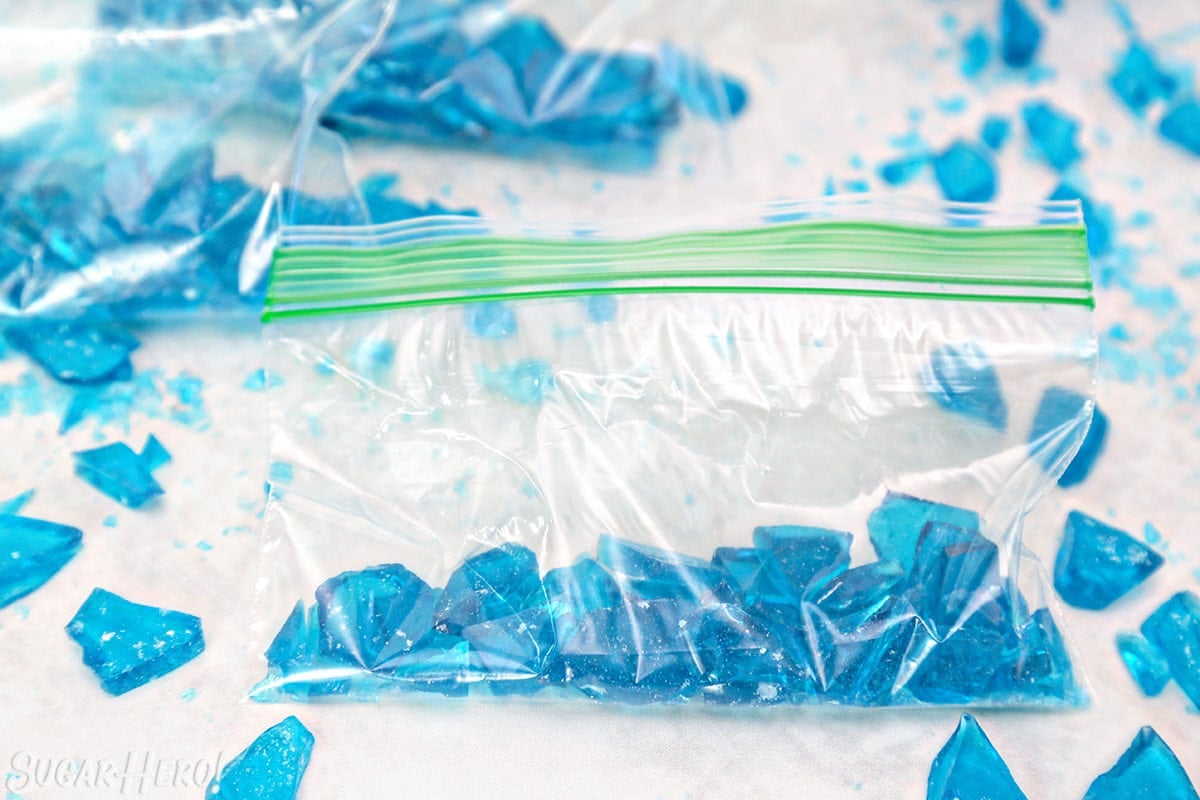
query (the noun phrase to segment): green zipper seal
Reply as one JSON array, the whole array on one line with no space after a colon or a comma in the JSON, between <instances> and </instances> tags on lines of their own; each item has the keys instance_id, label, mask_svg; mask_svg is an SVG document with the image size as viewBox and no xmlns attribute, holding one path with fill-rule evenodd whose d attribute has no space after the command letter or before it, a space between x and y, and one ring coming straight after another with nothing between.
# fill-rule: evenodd
<instances>
[{"instance_id":1,"label":"green zipper seal","mask_svg":"<svg viewBox=\"0 0 1200 800\"><path fill-rule=\"evenodd\" d=\"M579 296L621 293L703 292L838 294L851 296L1094 305L1083 225L1048 225L1012 228L942 227L847 221L801 221L740 230L677 233L635 240L525 238L473 235L372 248L357 246L284 246L275 251L263 315L264 320L487 300Z\"/></svg>"}]
</instances>

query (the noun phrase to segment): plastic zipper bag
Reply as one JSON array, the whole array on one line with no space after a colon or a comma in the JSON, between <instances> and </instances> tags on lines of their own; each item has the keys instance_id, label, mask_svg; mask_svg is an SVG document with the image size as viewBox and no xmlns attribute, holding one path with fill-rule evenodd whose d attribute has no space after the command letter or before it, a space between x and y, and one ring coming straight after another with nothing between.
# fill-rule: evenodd
<instances>
[{"instance_id":1,"label":"plastic zipper bag","mask_svg":"<svg viewBox=\"0 0 1200 800\"><path fill-rule=\"evenodd\" d=\"M1079 706L1087 695L1048 605L1051 596L1037 559L1022 546L1022 521L1078 448L1090 420L1096 351L1085 235L1076 204L985 210L912 201L856 199L781 205L668 225L643 222L557 229L448 217L361 229L288 228L277 251L266 306L272 470L253 626L254 700L377 700L419 692L585 698L634 703Z\"/></svg>"}]
</instances>

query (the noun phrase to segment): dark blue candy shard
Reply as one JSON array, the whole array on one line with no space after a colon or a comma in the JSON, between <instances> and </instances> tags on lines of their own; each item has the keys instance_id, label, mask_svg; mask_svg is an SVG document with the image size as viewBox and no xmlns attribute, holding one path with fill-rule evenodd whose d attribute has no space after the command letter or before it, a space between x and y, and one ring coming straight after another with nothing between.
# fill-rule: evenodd
<instances>
[{"instance_id":1,"label":"dark blue candy shard","mask_svg":"<svg viewBox=\"0 0 1200 800\"><path fill-rule=\"evenodd\" d=\"M965 509L921 499L900 493L888 491L880 506L872 512L868 519L868 531L871 542L880 559L898 561L907 573L912 570L918 542L926 525L931 522L939 522L969 530L977 530L981 527L978 513Z\"/></svg>"},{"instance_id":2,"label":"dark blue candy shard","mask_svg":"<svg viewBox=\"0 0 1200 800\"><path fill-rule=\"evenodd\" d=\"M981 348L972 341L959 344L947 344L936 349L921 369L921 378L925 389L938 404L947 410L982 422L990 427L1002 431L1007 428L1008 410L995 367Z\"/></svg>"},{"instance_id":3,"label":"dark blue candy shard","mask_svg":"<svg viewBox=\"0 0 1200 800\"><path fill-rule=\"evenodd\" d=\"M1067 518L1054 569L1054 585L1063 600L1074 607L1097 610L1105 608L1143 582L1163 565L1163 558L1145 544L1126 533L1078 511L1071 511Z\"/></svg>"},{"instance_id":4,"label":"dark blue candy shard","mask_svg":"<svg viewBox=\"0 0 1200 800\"><path fill-rule=\"evenodd\" d=\"M1075 455L1058 480L1059 486L1066 488L1082 483L1090 473L1105 444L1108 430L1108 418L1095 404L1090 425L1083 441Z\"/></svg>"},{"instance_id":5,"label":"dark blue candy shard","mask_svg":"<svg viewBox=\"0 0 1200 800\"><path fill-rule=\"evenodd\" d=\"M1006 118L996 115L990 115L985 118L980 131L980 139L990 150L997 151L1002 149L1010 134L1010 123Z\"/></svg>"},{"instance_id":6,"label":"dark blue candy shard","mask_svg":"<svg viewBox=\"0 0 1200 800\"><path fill-rule=\"evenodd\" d=\"M1173 106L1160 120L1158 131L1163 138L1183 148L1195 156L1200 157L1200 101L1194 98L1189 98Z\"/></svg>"},{"instance_id":7,"label":"dark blue candy shard","mask_svg":"<svg viewBox=\"0 0 1200 800\"><path fill-rule=\"evenodd\" d=\"M154 479L147 462L124 443L113 443L98 448L74 453L76 474L108 496L130 508L138 508L165 492Z\"/></svg>"},{"instance_id":8,"label":"dark blue candy shard","mask_svg":"<svg viewBox=\"0 0 1200 800\"><path fill-rule=\"evenodd\" d=\"M993 199L997 190L995 170L989 153L975 145L959 140L933 157L932 161L936 180L945 198L957 202L985 202Z\"/></svg>"},{"instance_id":9,"label":"dark blue candy shard","mask_svg":"<svg viewBox=\"0 0 1200 800\"><path fill-rule=\"evenodd\" d=\"M147 469L151 472L171 461L171 455L157 438L151 434L147 439L140 454L140 458Z\"/></svg>"},{"instance_id":10,"label":"dark blue candy shard","mask_svg":"<svg viewBox=\"0 0 1200 800\"><path fill-rule=\"evenodd\" d=\"M1160 653L1142 635L1131 633L1119 633L1116 638L1116 646L1122 660L1135 682L1144 694L1149 697L1159 696L1171 679L1169 664Z\"/></svg>"},{"instance_id":11,"label":"dark blue candy shard","mask_svg":"<svg viewBox=\"0 0 1200 800\"><path fill-rule=\"evenodd\" d=\"M618 583L596 561L587 556L582 556L572 566L553 569L547 572L543 578L543 583L549 608L554 621L558 638L563 639L571 633L578 620L595 610L621 605L622 598Z\"/></svg>"},{"instance_id":12,"label":"dark blue candy shard","mask_svg":"<svg viewBox=\"0 0 1200 800\"><path fill-rule=\"evenodd\" d=\"M1200 800L1200 796L1174 753L1153 728L1147 726L1140 730L1130 746L1111 769L1097 778L1085 793L1084 800L1113 800L1149 798L1156 800Z\"/></svg>"},{"instance_id":13,"label":"dark blue candy shard","mask_svg":"<svg viewBox=\"0 0 1200 800\"><path fill-rule=\"evenodd\" d=\"M65 384L91 386L129 379L133 373L129 355L139 346L139 342L126 332L112 327L99 327L70 322L54 322L32 321L9 326L4 333L5 339L10 346L28 355L52 377Z\"/></svg>"},{"instance_id":14,"label":"dark blue candy shard","mask_svg":"<svg viewBox=\"0 0 1200 800\"><path fill-rule=\"evenodd\" d=\"M1200 708L1200 597L1193 593L1185 591L1174 595L1154 612L1141 626L1141 632L1163 657L1169 666L1172 677L1195 706Z\"/></svg>"},{"instance_id":15,"label":"dark blue candy shard","mask_svg":"<svg viewBox=\"0 0 1200 800\"><path fill-rule=\"evenodd\" d=\"M1000 55L1005 64L1014 68L1022 68L1032 64L1041 42L1041 29L1036 20L1019 0L1002 0L1000 11Z\"/></svg>"},{"instance_id":16,"label":"dark blue candy shard","mask_svg":"<svg viewBox=\"0 0 1200 800\"><path fill-rule=\"evenodd\" d=\"M1085 224L1089 254L1094 257L1104 255L1112 249L1114 220L1111 208L1098 203L1085 192L1069 182L1063 182L1056 187L1048 199L1053 200L1080 200Z\"/></svg>"},{"instance_id":17,"label":"dark blue candy shard","mask_svg":"<svg viewBox=\"0 0 1200 800\"><path fill-rule=\"evenodd\" d=\"M1026 795L1021 791L1006 764L972 715L964 713L954 733L932 762L928 781L927 800L1027 800Z\"/></svg>"},{"instance_id":18,"label":"dark blue candy shard","mask_svg":"<svg viewBox=\"0 0 1200 800\"><path fill-rule=\"evenodd\" d=\"M227 764L208 786L205 796L211 800L295 800L310 759L314 741L313 735L296 717L290 716L259 735L246 749Z\"/></svg>"},{"instance_id":19,"label":"dark blue candy shard","mask_svg":"<svg viewBox=\"0 0 1200 800\"><path fill-rule=\"evenodd\" d=\"M817 577L826 579L843 571L848 567L850 559L849 551L852 538L851 534L839 531L799 525L756 526L753 533L753 541L756 548L769 551L773 554L780 569L794 590L799 593Z\"/></svg>"},{"instance_id":20,"label":"dark blue candy shard","mask_svg":"<svg viewBox=\"0 0 1200 800\"><path fill-rule=\"evenodd\" d=\"M452 573L436 604L433 617L434 628L441 633L460 636L464 628L490 620L499 620L530 608L548 605L535 554L526 547L513 543L506 543L468 559Z\"/></svg>"},{"instance_id":21,"label":"dark blue candy shard","mask_svg":"<svg viewBox=\"0 0 1200 800\"><path fill-rule=\"evenodd\" d=\"M716 549L711 563L727 575L726 583L734 588L747 607L758 603L793 604L797 602L797 598L787 577L782 570L773 552L759 548L724 547Z\"/></svg>"},{"instance_id":22,"label":"dark blue candy shard","mask_svg":"<svg viewBox=\"0 0 1200 800\"><path fill-rule=\"evenodd\" d=\"M1083 157L1076 142L1079 125L1073 118L1057 109L1048 102L1039 100L1025 103L1021 110L1021 115L1029 135L1036 150L1052 167L1061 172Z\"/></svg>"},{"instance_id":23,"label":"dark blue candy shard","mask_svg":"<svg viewBox=\"0 0 1200 800\"><path fill-rule=\"evenodd\" d=\"M83 648L83 661L98 677L104 690L113 695L120 695L172 671L192 660L205 650L200 618L184 613L134 603L98 587L89 596L66 627L67 634Z\"/></svg>"},{"instance_id":24,"label":"dark blue candy shard","mask_svg":"<svg viewBox=\"0 0 1200 800\"><path fill-rule=\"evenodd\" d=\"M464 311L468 329L474 334L482 338L496 339L509 337L517 332L517 322L515 314L510 306L502 302L494 301L486 301L467 305Z\"/></svg>"},{"instance_id":25,"label":"dark blue candy shard","mask_svg":"<svg viewBox=\"0 0 1200 800\"><path fill-rule=\"evenodd\" d=\"M1074 450L1084 436L1085 428L1093 407L1089 398L1070 389L1052 386L1046 389L1038 406L1029 438L1030 455L1049 472L1065 468L1074 454Z\"/></svg>"},{"instance_id":26,"label":"dark blue candy shard","mask_svg":"<svg viewBox=\"0 0 1200 800\"><path fill-rule=\"evenodd\" d=\"M875 616L891 598L899 594L908 573L898 561L882 560L841 572L813 584L806 594L805 600L819 606L824 613L837 620L870 618Z\"/></svg>"},{"instance_id":27,"label":"dark blue candy shard","mask_svg":"<svg viewBox=\"0 0 1200 800\"><path fill-rule=\"evenodd\" d=\"M79 529L41 520L2 513L0 517L0 609L39 588L58 572L81 548L82 533Z\"/></svg>"},{"instance_id":28,"label":"dark blue candy shard","mask_svg":"<svg viewBox=\"0 0 1200 800\"><path fill-rule=\"evenodd\" d=\"M999 596L1004 588L998 570L999 553L996 545L978 532L935 521L927 524L919 539L911 575L913 605L936 637L943 639L983 603Z\"/></svg>"},{"instance_id":29,"label":"dark blue candy shard","mask_svg":"<svg viewBox=\"0 0 1200 800\"><path fill-rule=\"evenodd\" d=\"M759 696L759 684L771 684L778 687L775 691L761 692L764 696L781 699L788 694L790 683L807 679L806 670L795 663L783 644L763 625L739 606L727 604L715 604L698 609L684 621L683 635L702 680L706 685L745 688L754 687L754 695ZM732 694L741 697L745 692L735 690Z\"/></svg>"},{"instance_id":30,"label":"dark blue candy shard","mask_svg":"<svg viewBox=\"0 0 1200 800\"><path fill-rule=\"evenodd\" d=\"M435 597L429 585L400 564L386 564L352 572L345 572L322 583L316 590L318 620L321 632L320 653L327 658L360 666L366 669L386 668L390 661L410 651L418 641L431 630Z\"/></svg>"},{"instance_id":31,"label":"dark blue candy shard","mask_svg":"<svg viewBox=\"0 0 1200 800\"><path fill-rule=\"evenodd\" d=\"M610 571L627 590L642 599L658 599L675 598L692 603L710 602L731 599L732 589L726 581L723 572L707 561L671 551L616 538L608 534L601 534L598 546L598 562Z\"/></svg>"},{"instance_id":32,"label":"dark blue candy shard","mask_svg":"<svg viewBox=\"0 0 1200 800\"><path fill-rule=\"evenodd\" d=\"M482 622L462 628L462 636L477 656L480 666L487 671L491 680L527 679L543 673L554 651L556 643L556 627L548 606L540 605L529 608L507 617Z\"/></svg>"},{"instance_id":33,"label":"dark blue candy shard","mask_svg":"<svg viewBox=\"0 0 1200 800\"><path fill-rule=\"evenodd\" d=\"M1130 110L1139 115L1143 113L1147 106L1155 100L1168 98L1174 93L1177 84L1174 78L1161 70L1156 61L1154 53L1142 43L1132 42L1108 81L1109 85Z\"/></svg>"}]
</instances>

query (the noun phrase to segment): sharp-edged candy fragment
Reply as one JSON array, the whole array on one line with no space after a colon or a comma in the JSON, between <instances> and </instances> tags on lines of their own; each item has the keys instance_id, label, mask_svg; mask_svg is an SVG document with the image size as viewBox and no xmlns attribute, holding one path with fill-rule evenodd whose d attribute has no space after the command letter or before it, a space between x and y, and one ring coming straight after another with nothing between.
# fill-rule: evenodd
<instances>
[{"instance_id":1,"label":"sharp-edged candy fragment","mask_svg":"<svg viewBox=\"0 0 1200 800\"><path fill-rule=\"evenodd\" d=\"M1095 610L1105 608L1143 582L1163 564L1163 558L1146 545L1124 532L1077 511L1072 511L1067 519L1054 570L1054 585L1063 600L1075 607Z\"/></svg>"},{"instance_id":2,"label":"sharp-edged candy fragment","mask_svg":"<svg viewBox=\"0 0 1200 800\"><path fill-rule=\"evenodd\" d=\"M1050 473L1060 468L1065 470L1070 462L1067 458L1074 458L1073 447L1084 437L1085 431L1082 427L1088 418L1090 400L1083 395L1067 388L1052 386L1045 390L1038 406L1029 437L1030 452L1034 459Z\"/></svg>"},{"instance_id":3,"label":"sharp-edged candy fragment","mask_svg":"<svg viewBox=\"0 0 1200 800\"><path fill-rule=\"evenodd\" d=\"M1022 106L1021 113L1026 129L1037 151L1052 167L1061 172L1082 157L1076 141L1079 125L1074 119L1057 109L1048 102L1039 100L1026 103Z\"/></svg>"},{"instance_id":4,"label":"sharp-edged candy fragment","mask_svg":"<svg viewBox=\"0 0 1200 800\"><path fill-rule=\"evenodd\" d=\"M1172 107L1160 120L1158 130L1163 138L1185 149L1194 156L1200 157L1200 100L1189 98Z\"/></svg>"},{"instance_id":5,"label":"sharp-edged candy fragment","mask_svg":"<svg viewBox=\"0 0 1200 800\"><path fill-rule=\"evenodd\" d=\"M1196 790L1175 754L1153 728L1147 726L1140 730L1130 746L1113 767L1093 781L1083 800L1139 800L1143 798L1157 800L1200 800Z\"/></svg>"},{"instance_id":6,"label":"sharp-edged candy fragment","mask_svg":"<svg viewBox=\"0 0 1200 800\"><path fill-rule=\"evenodd\" d=\"M990 157L987 152L972 144L958 140L932 158L935 177L945 198L957 202L985 202L993 199L997 190L995 170Z\"/></svg>"},{"instance_id":7,"label":"sharp-edged candy fragment","mask_svg":"<svg viewBox=\"0 0 1200 800\"><path fill-rule=\"evenodd\" d=\"M964 713L955 732L932 762L928 781L927 800L1028 800L1020 789L1006 764L972 715Z\"/></svg>"},{"instance_id":8,"label":"sharp-edged candy fragment","mask_svg":"<svg viewBox=\"0 0 1200 800\"><path fill-rule=\"evenodd\" d=\"M93 449L74 453L76 474L108 496L130 508L138 508L165 492L152 475L153 470L170 460L170 456L158 440L151 436L147 441L141 454L136 453L123 443L114 443Z\"/></svg>"},{"instance_id":9,"label":"sharp-edged candy fragment","mask_svg":"<svg viewBox=\"0 0 1200 800\"><path fill-rule=\"evenodd\" d=\"M1008 410L995 367L981 348L973 342L944 345L935 350L921 370L922 383L931 397L946 410L978 420L991 427L1002 431L1006 429L1008 421Z\"/></svg>"},{"instance_id":10,"label":"sharp-edged candy fragment","mask_svg":"<svg viewBox=\"0 0 1200 800\"><path fill-rule=\"evenodd\" d=\"M1075 455L1058 480L1059 486L1066 488L1077 485L1087 478L1104 448L1108 429L1108 420L1097 404L1093 409L1093 413L1090 425L1083 441Z\"/></svg>"},{"instance_id":11,"label":"sharp-edged candy fragment","mask_svg":"<svg viewBox=\"0 0 1200 800\"><path fill-rule=\"evenodd\" d=\"M938 522L968 530L979 530L980 518L976 512L954 506L934 502L895 492L888 491L880 506L872 512L868 519L868 532L872 545L880 558L900 562L906 573L912 571L918 543L927 523Z\"/></svg>"},{"instance_id":12,"label":"sharp-edged candy fragment","mask_svg":"<svg viewBox=\"0 0 1200 800\"><path fill-rule=\"evenodd\" d=\"M638 596L645 599L659 599L676 598L692 603L710 602L715 598L728 598L731 590L722 572L707 561L667 550L620 539L607 534L602 534L598 546L597 561L611 572L621 584L626 585Z\"/></svg>"},{"instance_id":13,"label":"sharp-edged candy fragment","mask_svg":"<svg viewBox=\"0 0 1200 800\"><path fill-rule=\"evenodd\" d=\"M978 532L935 521L926 525L919 539L910 576L913 588L913 603L921 617L937 636L943 637L962 623L982 601L999 597L1003 589L1002 580L999 574L999 553L997 545Z\"/></svg>"},{"instance_id":14,"label":"sharp-edged candy fragment","mask_svg":"<svg viewBox=\"0 0 1200 800\"><path fill-rule=\"evenodd\" d=\"M79 529L46 521L7 514L0 514L0 609L39 588L58 572L81 548L82 534Z\"/></svg>"},{"instance_id":15,"label":"sharp-edged candy fragment","mask_svg":"<svg viewBox=\"0 0 1200 800\"><path fill-rule=\"evenodd\" d=\"M319 647L322 655L332 660L350 663L369 670L383 667L396 658L409 652L432 627L434 600L433 592L425 582L401 565L387 564L341 574L322 583L316 590L317 617L321 632Z\"/></svg>"},{"instance_id":16,"label":"sharp-edged candy fragment","mask_svg":"<svg viewBox=\"0 0 1200 800\"><path fill-rule=\"evenodd\" d=\"M151 472L171 461L171 455L162 444L155 436L149 435L140 454L140 458L147 469Z\"/></svg>"},{"instance_id":17,"label":"sharp-edged candy fragment","mask_svg":"<svg viewBox=\"0 0 1200 800\"><path fill-rule=\"evenodd\" d=\"M849 550L852 539L851 534L839 531L798 525L760 526L754 529L753 538L755 547L772 553L781 571L797 594L817 578L828 578L845 570L850 562Z\"/></svg>"},{"instance_id":18,"label":"sharp-edged candy fragment","mask_svg":"<svg viewBox=\"0 0 1200 800\"><path fill-rule=\"evenodd\" d=\"M506 543L468 559L451 574L436 604L433 616L433 627L444 634L459 635L466 627L490 620L497 620L512 616L532 607L548 605L535 554L526 547L512 543Z\"/></svg>"},{"instance_id":19,"label":"sharp-edged candy fragment","mask_svg":"<svg viewBox=\"0 0 1200 800\"><path fill-rule=\"evenodd\" d=\"M261 734L242 752L226 765L208 787L205 796L209 800L295 800L310 759L314 741L312 733L294 716L290 716Z\"/></svg>"},{"instance_id":20,"label":"sharp-edged candy fragment","mask_svg":"<svg viewBox=\"0 0 1200 800\"><path fill-rule=\"evenodd\" d=\"M461 635L478 659L480 666L488 672L492 680L519 680L541 676L556 646L556 632L555 623L548 607L544 605L534 605L509 616L480 622L463 628Z\"/></svg>"},{"instance_id":21,"label":"sharp-edged candy fragment","mask_svg":"<svg viewBox=\"0 0 1200 800\"><path fill-rule=\"evenodd\" d=\"M1174 595L1155 611L1141 626L1141 632L1168 664L1172 677L1195 706L1200 707L1200 597L1191 592L1184 591Z\"/></svg>"},{"instance_id":22,"label":"sharp-edged candy fragment","mask_svg":"<svg viewBox=\"0 0 1200 800\"><path fill-rule=\"evenodd\" d=\"M1131 633L1119 633L1116 638L1116 646L1122 660L1134 681L1146 696L1153 697L1161 694L1171 678L1169 665L1160 653L1142 635Z\"/></svg>"},{"instance_id":23,"label":"sharp-edged candy fragment","mask_svg":"<svg viewBox=\"0 0 1200 800\"><path fill-rule=\"evenodd\" d=\"M712 559L713 565L723 570L728 577L727 581L743 598L747 606L762 603L787 604L796 602L796 596L773 551L756 548L723 547L716 550Z\"/></svg>"},{"instance_id":24,"label":"sharp-edged candy fragment","mask_svg":"<svg viewBox=\"0 0 1200 800\"><path fill-rule=\"evenodd\" d=\"M4 333L5 340L15 349L25 353L56 380L69 385L94 386L121 380L127 380L133 375L130 355L139 345L138 341L126 332L112 327L101 327L72 322L30 321L8 327Z\"/></svg>"},{"instance_id":25,"label":"sharp-edged candy fragment","mask_svg":"<svg viewBox=\"0 0 1200 800\"><path fill-rule=\"evenodd\" d=\"M162 676L189 662L203 652L205 647L200 618L184 613L135 603L98 587L89 596L66 627L67 634L83 648L83 662L97 675L104 690L113 695L120 695Z\"/></svg>"},{"instance_id":26,"label":"sharp-edged candy fragment","mask_svg":"<svg viewBox=\"0 0 1200 800\"><path fill-rule=\"evenodd\" d=\"M549 607L559 639L565 638L579 621L592 612L602 608L610 608L621 604L622 596L617 582L603 567L590 557L583 556L570 566L549 570L542 579Z\"/></svg>"},{"instance_id":27,"label":"sharp-edged candy fragment","mask_svg":"<svg viewBox=\"0 0 1200 800\"><path fill-rule=\"evenodd\" d=\"M0 515L18 515L27 503L34 496L35 491L31 489L15 496L6 501L0 503Z\"/></svg>"},{"instance_id":28,"label":"sharp-edged candy fragment","mask_svg":"<svg viewBox=\"0 0 1200 800\"><path fill-rule=\"evenodd\" d=\"M1014 68L1026 67L1033 62L1041 43L1041 29L1037 21L1019 0L1002 0L1000 7L1000 55L1005 64Z\"/></svg>"},{"instance_id":29,"label":"sharp-edged candy fragment","mask_svg":"<svg viewBox=\"0 0 1200 800\"><path fill-rule=\"evenodd\" d=\"M1174 93L1177 84L1174 78L1161 70L1156 61L1154 53L1144 44L1134 41L1122 57L1113 74L1109 76L1108 83L1111 88L1128 108L1136 114L1142 114L1148 105L1155 100L1168 98Z\"/></svg>"}]
</instances>

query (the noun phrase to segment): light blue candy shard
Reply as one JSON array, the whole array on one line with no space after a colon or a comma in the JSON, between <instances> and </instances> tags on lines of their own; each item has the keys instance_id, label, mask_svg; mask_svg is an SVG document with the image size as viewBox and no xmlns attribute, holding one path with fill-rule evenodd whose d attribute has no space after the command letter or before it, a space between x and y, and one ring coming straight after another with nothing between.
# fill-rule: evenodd
<instances>
[{"instance_id":1,"label":"light blue candy shard","mask_svg":"<svg viewBox=\"0 0 1200 800\"><path fill-rule=\"evenodd\" d=\"M943 151L935 155L932 161L936 180L945 198L957 202L985 202L993 199L997 190L995 170L990 156L987 151L973 144L961 140L953 143Z\"/></svg>"},{"instance_id":2,"label":"light blue candy shard","mask_svg":"<svg viewBox=\"0 0 1200 800\"><path fill-rule=\"evenodd\" d=\"M1083 432L1082 426L1087 422L1088 398L1073 390L1051 385L1044 392L1037 409L1029 438L1030 454L1048 471L1053 471L1058 465L1066 460Z\"/></svg>"},{"instance_id":3,"label":"light blue candy shard","mask_svg":"<svg viewBox=\"0 0 1200 800\"><path fill-rule=\"evenodd\" d=\"M1093 410L1092 420L1084 439L1079 449L1058 480L1059 486L1067 488L1081 483L1087 478L1104 447L1108 428L1108 420L1097 404Z\"/></svg>"},{"instance_id":4,"label":"light blue candy shard","mask_svg":"<svg viewBox=\"0 0 1200 800\"><path fill-rule=\"evenodd\" d=\"M39 588L71 560L81 547L82 534L79 529L41 520L5 514L0 517L0 609Z\"/></svg>"},{"instance_id":5,"label":"light blue candy shard","mask_svg":"<svg viewBox=\"0 0 1200 800\"><path fill-rule=\"evenodd\" d=\"M1160 121L1158 130L1161 136L1167 140L1190 152L1192 156L1200 157L1200 100L1190 98L1177 104L1166 113Z\"/></svg>"},{"instance_id":6,"label":"light blue candy shard","mask_svg":"<svg viewBox=\"0 0 1200 800\"><path fill-rule=\"evenodd\" d=\"M1113 74L1109 76L1109 85L1130 110L1136 114L1141 115L1149 104L1156 99L1167 99L1174 93L1177 84L1174 78L1162 70L1156 62L1155 54L1147 46L1134 41L1122 58Z\"/></svg>"},{"instance_id":7,"label":"light blue candy shard","mask_svg":"<svg viewBox=\"0 0 1200 800\"><path fill-rule=\"evenodd\" d=\"M927 800L1028 800L1020 789L1006 764L972 715L964 713L955 732L935 758L931 766L928 782Z\"/></svg>"},{"instance_id":8,"label":"light blue candy shard","mask_svg":"<svg viewBox=\"0 0 1200 800\"><path fill-rule=\"evenodd\" d=\"M949 411L978 420L1000 432L1007 428L1008 410L995 367L981 348L974 342L943 345L933 352L921 370L921 379L927 393L941 406Z\"/></svg>"},{"instance_id":9,"label":"light blue candy shard","mask_svg":"<svg viewBox=\"0 0 1200 800\"><path fill-rule=\"evenodd\" d=\"M477 656L479 663L493 679L521 679L541 675L555 646L555 625L548 608L538 605L496 620L488 620L462 628L462 635Z\"/></svg>"},{"instance_id":10,"label":"light blue candy shard","mask_svg":"<svg viewBox=\"0 0 1200 800\"><path fill-rule=\"evenodd\" d=\"M555 383L553 368L546 362L538 359L524 359L510 365L506 365L490 370L480 365L478 371L478 380L486 390L499 394L519 404L529 406L539 406L554 389Z\"/></svg>"},{"instance_id":11,"label":"light blue candy shard","mask_svg":"<svg viewBox=\"0 0 1200 800\"><path fill-rule=\"evenodd\" d=\"M226 765L208 787L206 797L210 800L295 800L310 759L314 741L313 735L296 717L290 716L259 735L250 746Z\"/></svg>"},{"instance_id":12,"label":"light blue candy shard","mask_svg":"<svg viewBox=\"0 0 1200 800\"><path fill-rule=\"evenodd\" d=\"M1052 167L1061 172L1080 159L1082 155L1076 142L1079 126L1075 120L1046 101L1030 101L1022 106L1021 115L1026 128L1036 150Z\"/></svg>"},{"instance_id":13,"label":"light blue candy shard","mask_svg":"<svg viewBox=\"0 0 1200 800\"><path fill-rule=\"evenodd\" d=\"M712 563L726 572L731 585L744 597L744 605L749 606L759 603L787 604L798 602L794 592L772 551L756 548L734 547L720 547L714 553Z\"/></svg>"},{"instance_id":14,"label":"light blue candy shard","mask_svg":"<svg viewBox=\"0 0 1200 800\"><path fill-rule=\"evenodd\" d=\"M129 356L139 345L138 341L123 331L113 328L96 327L80 323L32 321L18 324L7 328L4 335L9 345L27 354L52 377L65 384L91 386L130 379L133 372Z\"/></svg>"},{"instance_id":15,"label":"light blue candy shard","mask_svg":"<svg viewBox=\"0 0 1200 800\"><path fill-rule=\"evenodd\" d=\"M0 503L0 514L5 515L14 515L18 514L35 494L35 490L31 489Z\"/></svg>"},{"instance_id":16,"label":"light blue candy shard","mask_svg":"<svg viewBox=\"0 0 1200 800\"><path fill-rule=\"evenodd\" d=\"M324 582L316 589L317 611L321 633L320 652L325 657L369 669L384 667L391 661L408 652L430 631L435 600L431 588L415 574L399 564L384 564L342 573Z\"/></svg>"},{"instance_id":17,"label":"light blue candy shard","mask_svg":"<svg viewBox=\"0 0 1200 800\"><path fill-rule=\"evenodd\" d=\"M164 493L162 487L155 481L145 460L123 443L114 443L97 448L74 453L76 474L102 492L127 507L138 509L152 499Z\"/></svg>"},{"instance_id":18,"label":"light blue candy shard","mask_svg":"<svg viewBox=\"0 0 1200 800\"><path fill-rule=\"evenodd\" d=\"M141 459L149 471L153 472L161 466L171 461L171 455L162 444L155 436L150 435L147 440L140 454Z\"/></svg>"},{"instance_id":19,"label":"light blue candy shard","mask_svg":"<svg viewBox=\"0 0 1200 800\"><path fill-rule=\"evenodd\" d=\"M979 530L981 520L976 512L957 507L921 499L904 494L889 491L880 506L872 512L868 519L868 531L871 542L880 558L898 561L908 573L912 570L918 541L926 525L930 522L940 522L969 530Z\"/></svg>"},{"instance_id":20,"label":"light blue candy shard","mask_svg":"<svg viewBox=\"0 0 1200 800\"><path fill-rule=\"evenodd\" d=\"M1060 596L1069 604L1076 607L1095 610L1107 607L1143 582L1163 565L1163 558L1145 544L1126 533L1078 511L1073 511L1068 515L1054 570L1054 585Z\"/></svg>"},{"instance_id":21,"label":"light blue candy shard","mask_svg":"<svg viewBox=\"0 0 1200 800\"><path fill-rule=\"evenodd\" d=\"M618 606L622 600L617 582L592 558L583 556L570 566L549 570L543 578L543 583L550 610L560 639L569 634L580 619L596 609Z\"/></svg>"},{"instance_id":22,"label":"light blue candy shard","mask_svg":"<svg viewBox=\"0 0 1200 800\"><path fill-rule=\"evenodd\" d=\"M1169 664L1157 650L1143 636L1133 633L1119 633L1116 638L1116 645L1121 658L1135 682L1144 694L1150 697L1160 695L1171 678Z\"/></svg>"},{"instance_id":23,"label":"light blue candy shard","mask_svg":"<svg viewBox=\"0 0 1200 800\"><path fill-rule=\"evenodd\" d=\"M1175 754L1153 728L1147 726L1141 729L1128 749L1108 772L1101 775L1092 783L1083 800L1200 800L1196 790Z\"/></svg>"},{"instance_id":24,"label":"light blue candy shard","mask_svg":"<svg viewBox=\"0 0 1200 800\"><path fill-rule=\"evenodd\" d=\"M437 599L433 616L433 626L440 633L459 635L465 627L514 615L529 608L548 605L540 576L536 556L529 548L513 543L505 543L468 559L451 574L442 593Z\"/></svg>"},{"instance_id":25,"label":"light blue candy shard","mask_svg":"<svg viewBox=\"0 0 1200 800\"><path fill-rule=\"evenodd\" d=\"M503 302L495 301L485 301L468 304L464 310L468 329L475 335L482 338L495 339L506 338L515 334L518 329L517 319L511 307Z\"/></svg>"},{"instance_id":26,"label":"light blue candy shard","mask_svg":"<svg viewBox=\"0 0 1200 800\"><path fill-rule=\"evenodd\" d=\"M1200 597L1191 592L1183 591L1174 595L1155 611L1141 626L1140 631L1163 657L1169 665L1172 677L1195 706L1200 708Z\"/></svg>"}]
</instances>

